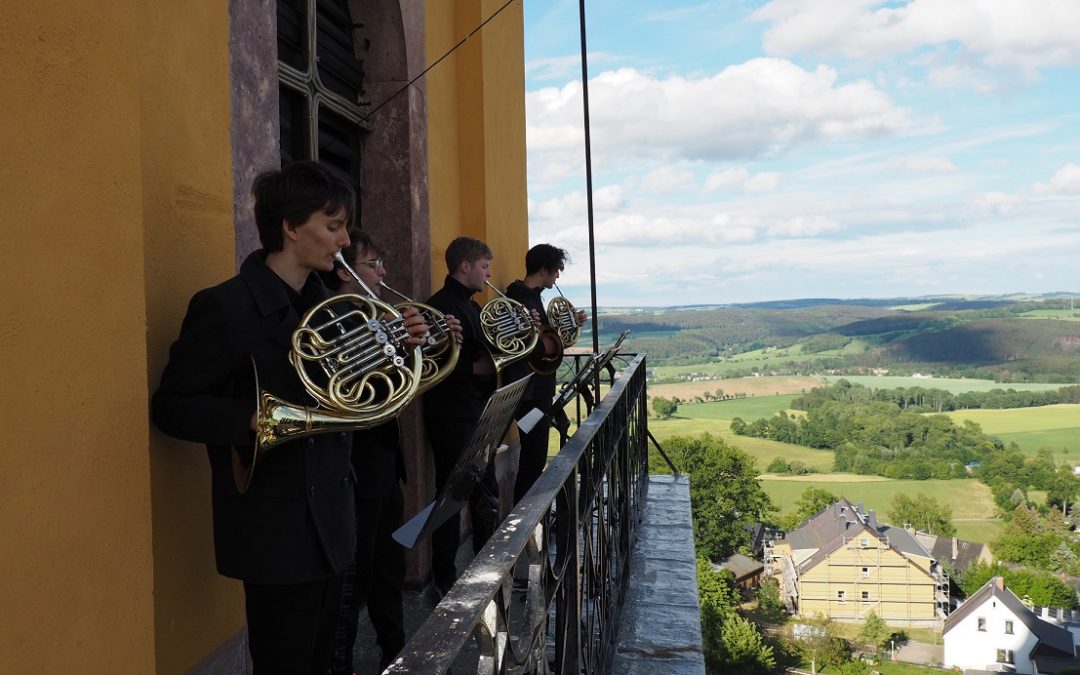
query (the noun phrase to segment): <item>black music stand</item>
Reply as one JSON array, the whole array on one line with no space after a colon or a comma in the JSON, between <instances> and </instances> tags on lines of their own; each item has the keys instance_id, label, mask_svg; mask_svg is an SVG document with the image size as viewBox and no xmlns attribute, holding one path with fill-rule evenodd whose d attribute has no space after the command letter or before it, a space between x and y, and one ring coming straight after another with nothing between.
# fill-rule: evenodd
<instances>
[{"instance_id":1,"label":"black music stand","mask_svg":"<svg viewBox=\"0 0 1080 675\"><path fill-rule=\"evenodd\" d=\"M551 414L552 425L560 434L560 446L564 446L569 439L568 433L571 422L564 408L576 396L580 395L586 404L586 414L590 413L599 400L599 391L593 392L592 387L595 374L607 368L610 372L613 384L615 372L614 368L610 363L630 331L627 329L622 332L615 342L600 354L593 354L583 367L561 389L554 399Z\"/></svg>"},{"instance_id":2,"label":"black music stand","mask_svg":"<svg viewBox=\"0 0 1080 675\"><path fill-rule=\"evenodd\" d=\"M433 502L426 507L392 534L393 539L408 549L413 548L418 540L444 523L463 508L468 502L474 488L482 479L513 419L514 414L523 396L526 384L531 377L530 374L518 380L496 390L488 400L466 449L459 458L446 483Z\"/></svg>"}]
</instances>

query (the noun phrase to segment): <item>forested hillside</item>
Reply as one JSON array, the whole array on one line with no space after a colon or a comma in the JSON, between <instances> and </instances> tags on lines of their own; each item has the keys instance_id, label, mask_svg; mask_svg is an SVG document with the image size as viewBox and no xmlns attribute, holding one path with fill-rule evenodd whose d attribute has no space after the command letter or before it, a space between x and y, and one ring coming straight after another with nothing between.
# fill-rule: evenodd
<instances>
[{"instance_id":1,"label":"forested hillside","mask_svg":"<svg viewBox=\"0 0 1080 675\"><path fill-rule=\"evenodd\" d=\"M895 299L891 309L882 302L821 304L813 300L742 306L604 313L599 322L601 332L613 334L629 328L628 349L647 352L652 366L713 363L767 348L784 351L773 354L768 364L747 364L742 376L760 372L779 375L840 374L861 374L873 369L888 369L895 374L921 372L947 376L976 377L1007 381L1074 382L1080 380L1080 310L1075 310L1071 299L1013 302L996 299L967 299L915 304L916 299Z\"/></svg>"}]
</instances>

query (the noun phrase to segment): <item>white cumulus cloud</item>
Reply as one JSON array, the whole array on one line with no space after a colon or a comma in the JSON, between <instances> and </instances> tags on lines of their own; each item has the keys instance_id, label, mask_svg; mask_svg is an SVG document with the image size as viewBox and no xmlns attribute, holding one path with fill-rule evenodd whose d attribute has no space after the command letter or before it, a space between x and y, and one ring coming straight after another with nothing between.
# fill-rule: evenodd
<instances>
[{"instance_id":1,"label":"white cumulus cloud","mask_svg":"<svg viewBox=\"0 0 1080 675\"><path fill-rule=\"evenodd\" d=\"M909 115L866 79L842 84L836 69L821 65L809 71L785 59L759 58L727 67L712 76L658 78L631 68L605 72L590 80L590 108L594 156L614 160L625 157L706 160L753 157L782 152L801 144L840 139L895 135L910 127ZM526 94L527 130L530 153L548 154L550 162L574 163L583 143L581 88L575 81L559 88L547 87Z\"/></svg>"},{"instance_id":2,"label":"white cumulus cloud","mask_svg":"<svg viewBox=\"0 0 1080 675\"><path fill-rule=\"evenodd\" d=\"M958 45L988 64L1010 64L1032 67L1080 64L1080 4L1072 0L1040 0L1036 5L1027 0L913 0L899 3L882 0L773 0L754 13L753 18L770 24L763 37L766 53L788 56L798 53L837 54L868 60L880 59L925 46Z\"/></svg>"},{"instance_id":3,"label":"white cumulus cloud","mask_svg":"<svg viewBox=\"0 0 1080 675\"><path fill-rule=\"evenodd\" d=\"M1057 171L1048 183L1036 183L1033 188L1034 192L1042 194L1080 194L1080 166L1071 163L1066 165Z\"/></svg>"}]
</instances>

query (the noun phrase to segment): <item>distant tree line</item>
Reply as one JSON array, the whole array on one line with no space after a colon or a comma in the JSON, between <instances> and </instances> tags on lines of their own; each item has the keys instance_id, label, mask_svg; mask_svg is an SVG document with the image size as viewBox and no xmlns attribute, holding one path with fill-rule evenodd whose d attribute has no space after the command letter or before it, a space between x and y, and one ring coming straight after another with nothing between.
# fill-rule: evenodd
<instances>
[{"instance_id":1,"label":"distant tree line","mask_svg":"<svg viewBox=\"0 0 1080 675\"><path fill-rule=\"evenodd\" d=\"M792 400L791 409L806 411L829 400L848 402L867 401L880 401L894 404L901 410L916 412L945 412L964 409L999 409L1033 407L1066 403L1080 403L1080 385L1067 385L1056 390L1034 391L996 388L985 392L967 392L956 394L938 388L917 386L886 389L870 388L842 379L830 386L818 388Z\"/></svg>"}]
</instances>

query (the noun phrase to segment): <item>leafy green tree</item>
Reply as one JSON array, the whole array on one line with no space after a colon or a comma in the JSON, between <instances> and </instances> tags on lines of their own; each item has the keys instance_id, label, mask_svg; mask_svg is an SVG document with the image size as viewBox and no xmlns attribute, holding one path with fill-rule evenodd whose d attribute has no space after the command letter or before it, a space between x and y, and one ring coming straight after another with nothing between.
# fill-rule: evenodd
<instances>
[{"instance_id":1,"label":"leafy green tree","mask_svg":"<svg viewBox=\"0 0 1080 675\"><path fill-rule=\"evenodd\" d=\"M1007 588L1020 598L1029 597L1036 605L1050 607L1076 608L1077 604L1076 592L1050 572L1010 568L999 562L988 564L981 562L969 567L961 576L959 585L965 595L970 596L994 576L1002 576Z\"/></svg>"},{"instance_id":2,"label":"leafy green tree","mask_svg":"<svg viewBox=\"0 0 1080 675\"><path fill-rule=\"evenodd\" d=\"M1060 465L1047 486L1047 503L1059 507L1060 511L1068 512L1068 508L1075 502L1080 491L1080 477L1076 476L1069 465Z\"/></svg>"},{"instance_id":3,"label":"leafy green tree","mask_svg":"<svg viewBox=\"0 0 1080 675\"><path fill-rule=\"evenodd\" d=\"M859 639L867 643L872 644L875 648L879 648L883 642L890 636L890 630L887 624L874 612L870 610L858 635Z\"/></svg>"},{"instance_id":4,"label":"leafy green tree","mask_svg":"<svg viewBox=\"0 0 1080 675\"><path fill-rule=\"evenodd\" d=\"M894 496L888 515L892 524L898 526L909 525L919 530L942 536L950 537L955 535L955 527L952 521L952 510L948 505L920 492L913 498L900 492Z\"/></svg>"},{"instance_id":5,"label":"leafy green tree","mask_svg":"<svg viewBox=\"0 0 1080 675\"><path fill-rule=\"evenodd\" d=\"M764 638L755 625L731 611L725 616L722 627L720 640L725 668L718 672L769 673L775 669L776 663L773 647L767 644Z\"/></svg>"},{"instance_id":6,"label":"leafy green tree","mask_svg":"<svg viewBox=\"0 0 1080 675\"><path fill-rule=\"evenodd\" d=\"M812 619L800 619L798 623L792 625L791 644L804 660L810 664L812 674L816 675L818 667L823 667L833 664L841 664L850 660L850 647L842 637L835 623L831 620L820 615Z\"/></svg>"},{"instance_id":7,"label":"leafy green tree","mask_svg":"<svg viewBox=\"0 0 1080 675\"><path fill-rule=\"evenodd\" d=\"M654 412L659 419L669 419L677 412L678 404L673 400L657 396L652 399L652 405Z\"/></svg>"},{"instance_id":8,"label":"leafy green tree","mask_svg":"<svg viewBox=\"0 0 1080 675\"><path fill-rule=\"evenodd\" d=\"M764 519L776 509L756 478L758 473L754 459L742 451L729 445L719 438L706 434L694 438L684 437L671 437L665 445L674 463L689 477L692 514L697 552L711 560L719 560L732 554L741 546L750 544L749 525Z\"/></svg>"},{"instance_id":9,"label":"leafy green tree","mask_svg":"<svg viewBox=\"0 0 1080 675\"><path fill-rule=\"evenodd\" d=\"M789 463L782 458L778 456L771 461L766 470L767 473L783 474L789 472Z\"/></svg>"},{"instance_id":10,"label":"leafy green tree","mask_svg":"<svg viewBox=\"0 0 1080 675\"><path fill-rule=\"evenodd\" d=\"M701 626L704 656L706 663L716 668L723 660L721 634L725 615L737 605L737 597L731 573L726 576L713 569L709 561L699 556L697 562L698 593L701 612Z\"/></svg>"},{"instance_id":11,"label":"leafy green tree","mask_svg":"<svg viewBox=\"0 0 1080 675\"><path fill-rule=\"evenodd\" d=\"M784 605L779 592L779 584L775 577L768 577L762 581L757 592L758 605L760 609L767 611L773 611L783 609Z\"/></svg>"},{"instance_id":12,"label":"leafy green tree","mask_svg":"<svg viewBox=\"0 0 1080 675\"><path fill-rule=\"evenodd\" d=\"M839 497L824 489L815 487L806 487L795 504L796 511L784 517L781 523L782 527L787 530L797 529L802 523L839 500Z\"/></svg>"},{"instance_id":13,"label":"leafy green tree","mask_svg":"<svg viewBox=\"0 0 1080 675\"><path fill-rule=\"evenodd\" d=\"M1050 566L1052 571L1059 573L1070 573L1076 569L1077 561L1077 554L1064 542L1060 542L1058 546L1050 555Z\"/></svg>"},{"instance_id":14,"label":"leafy green tree","mask_svg":"<svg viewBox=\"0 0 1080 675\"><path fill-rule=\"evenodd\" d=\"M700 557L696 560L704 653L709 672L725 673L737 670L750 673L769 673L775 668L775 658L772 648L753 624L734 612L740 597L730 570L717 571L707 559Z\"/></svg>"}]
</instances>

